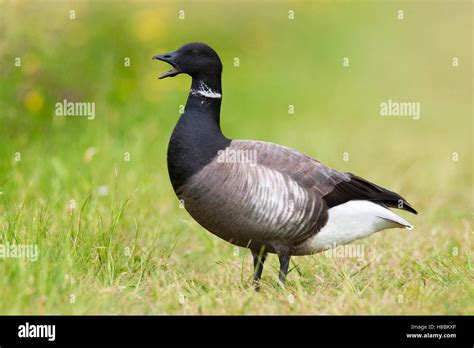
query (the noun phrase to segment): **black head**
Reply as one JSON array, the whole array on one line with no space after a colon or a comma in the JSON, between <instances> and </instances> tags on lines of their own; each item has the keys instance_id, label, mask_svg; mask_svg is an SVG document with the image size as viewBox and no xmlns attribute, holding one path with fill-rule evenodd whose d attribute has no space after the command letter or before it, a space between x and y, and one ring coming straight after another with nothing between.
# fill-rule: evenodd
<instances>
[{"instance_id":1,"label":"black head","mask_svg":"<svg viewBox=\"0 0 474 348\"><path fill-rule=\"evenodd\" d=\"M172 65L173 69L160 75L159 78L172 77L182 73L185 73L194 78L203 79L207 77L211 77L220 78L222 71L222 63L217 53L209 46L203 43L197 42L193 42L184 45L176 51L164 54L160 54L153 56L153 59L157 59L168 63Z\"/></svg>"}]
</instances>

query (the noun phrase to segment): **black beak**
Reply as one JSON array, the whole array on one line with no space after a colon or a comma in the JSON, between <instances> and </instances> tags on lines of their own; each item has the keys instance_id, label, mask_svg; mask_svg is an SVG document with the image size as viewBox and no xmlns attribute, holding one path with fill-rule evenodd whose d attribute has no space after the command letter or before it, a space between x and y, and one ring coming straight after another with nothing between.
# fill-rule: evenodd
<instances>
[{"instance_id":1,"label":"black beak","mask_svg":"<svg viewBox=\"0 0 474 348\"><path fill-rule=\"evenodd\" d=\"M163 61L169 64L173 67L173 69L162 74L157 78L162 79L168 77L172 77L178 75L180 72L179 68L176 63L176 57L179 55L175 52L170 52L170 53L154 55L152 59L155 59Z\"/></svg>"}]
</instances>

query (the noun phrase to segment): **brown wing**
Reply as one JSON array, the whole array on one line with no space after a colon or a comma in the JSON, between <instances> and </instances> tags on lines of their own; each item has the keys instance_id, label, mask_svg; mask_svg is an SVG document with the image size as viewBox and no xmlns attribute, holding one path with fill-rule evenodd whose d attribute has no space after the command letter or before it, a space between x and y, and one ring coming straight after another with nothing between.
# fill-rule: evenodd
<instances>
[{"instance_id":1,"label":"brown wing","mask_svg":"<svg viewBox=\"0 0 474 348\"><path fill-rule=\"evenodd\" d=\"M381 205L401 209L417 214L417 212L403 197L396 193L386 189L356 175L349 173L343 173L330 169L319 162L292 149L271 143L250 141L242 141L241 148L255 148L259 155L258 159L259 163L287 174L303 188L310 188L316 190L323 198L329 208L334 206L339 205L351 200L368 200Z\"/></svg>"},{"instance_id":2,"label":"brown wing","mask_svg":"<svg viewBox=\"0 0 474 348\"><path fill-rule=\"evenodd\" d=\"M350 176L327 167L316 160L290 148L267 142L243 140L234 140L231 147L245 151L255 151L257 158L257 163L289 176L293 180L300 186L305 189L312 189L319 193L322 197L331 192L338 183L345 181L350 181Z\"/></svg>"}]
</instances>

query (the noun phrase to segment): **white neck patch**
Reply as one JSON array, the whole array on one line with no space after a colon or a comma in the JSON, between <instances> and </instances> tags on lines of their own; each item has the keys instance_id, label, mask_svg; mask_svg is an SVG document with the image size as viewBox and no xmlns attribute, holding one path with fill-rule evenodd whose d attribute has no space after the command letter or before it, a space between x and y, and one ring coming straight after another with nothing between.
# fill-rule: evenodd
<instances>
[{"instance_id":1,"label":"white neck patch","mask_svg":"<svg viewBox=\"0 0 474 348\"><path fill-rule=\"evenodd\" d=\"M221 98L221 94L215 91L214 91L203 82L201 80L200 84L199 89L195 90L191 89L191 93L195 95L200 95L209 98L216 98L220 99Z\"/></svg>"}]
</instances>

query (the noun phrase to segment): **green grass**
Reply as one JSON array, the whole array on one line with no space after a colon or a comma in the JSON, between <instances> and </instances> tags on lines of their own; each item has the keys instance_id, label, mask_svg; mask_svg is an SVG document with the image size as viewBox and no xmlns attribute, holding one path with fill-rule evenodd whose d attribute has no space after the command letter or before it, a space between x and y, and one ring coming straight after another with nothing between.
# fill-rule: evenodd
<instances>
[{"instance_id":1,"label":"green grass","mask_svg":"<svg viewBox=\"0 0 474 348\"><path fill-rule=\"evenodd\" d=\"M0 2L0 78L0 243L38 244L39 260L0 258L0 314L470 314L474 313L472 198L472 55L471 10L469 2L404 3L390 2L314 2L253 4L242 2L229 3L224 13L213 3L130 2L118 5L107 0L89 8L88 3L12 2ZM293 258L286 290L277 286L277 258L271 255L264 271L262 290L258 295L251 287L252 267L249 251L231 246L201 228L180 206L169 182L166 166L166 145L190 85L188 76L158 81L155 77L168 67L151 59L152 54L170 51L191 40L207 41L219 51L224 64L222 128L232 138L265 140L293 147L336 169L355 173L404 195L419 211L419 216L399 213L416 226L412 231L388 230L354 243L364 246L364 258L336 258L323 254ZM379 104L388 99L421 102L421 119L379 117ZM96 102L96 119L53 117L54 104L64 100ZM407 18L402 22L396 20L396 12L403 3ZM461 64L457 69L450 66L452 56L459 56ZM178 21L177 10L185 8L186 21ZM287 18L288 8L295 9L296 19L290 22ZM351 58L350 68L341 67L345 55ZM71 8L78 12L75 21L67 19ZM131 67L123 67L123 57L131 57ZM22 67L13 66L15 57L22 57ZM288 104L295 105L295 115L288 115ZM240 67L233 67L233 57L240 57ZM343 152L349 152L349 161L343 161Z\"/></svg>"}]
</instances>

